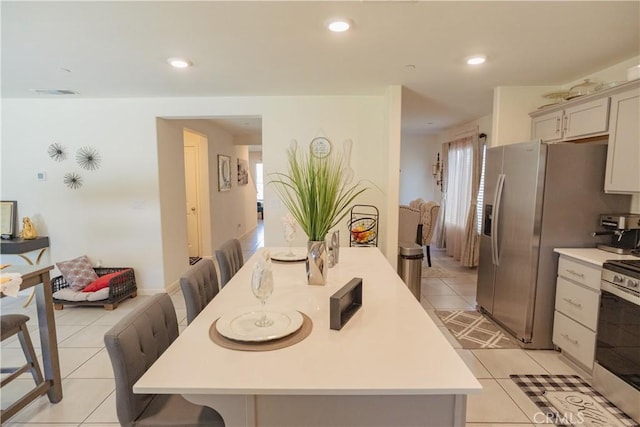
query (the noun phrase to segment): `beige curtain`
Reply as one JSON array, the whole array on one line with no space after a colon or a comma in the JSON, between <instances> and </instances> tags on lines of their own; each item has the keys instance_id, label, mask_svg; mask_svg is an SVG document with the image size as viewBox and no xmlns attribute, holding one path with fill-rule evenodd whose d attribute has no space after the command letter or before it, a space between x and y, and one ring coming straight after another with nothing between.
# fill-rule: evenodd
<instances>
[{"instance_id":1,"label":"beige curtain","mask_svg":"<svg viewBox=\"0 0 640 427\"><path fill-rule=\"evenodd\" d=\"M447 167L446 210L444 219L446 254L461 261L466 239L465 232L468 212L472 196L472 186L473 136L471 134L450 142L447 159Z\"/></svg>"},{"instance_id":2,"label":"beige curtain","mask_svg":"<svg viewBox=\"0 0 640 427\"><path fill-rule=\"evenodd\" d=\"M460 262L462 266L470 267L474 267L478 265L479 257L479 250L480 236L478 231L477 208L477 200L481 176L481 153L479 140L477 132L473 136L471 141L472 151L472 156L471 185L472 193L467 216L461 255Z\"/></svg>"}]
</instances>

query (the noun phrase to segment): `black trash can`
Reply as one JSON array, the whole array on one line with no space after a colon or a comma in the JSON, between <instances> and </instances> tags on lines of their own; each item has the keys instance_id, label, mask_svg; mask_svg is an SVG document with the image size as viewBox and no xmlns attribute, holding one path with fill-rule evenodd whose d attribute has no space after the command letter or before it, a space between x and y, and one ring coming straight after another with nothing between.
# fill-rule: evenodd
<instances>
[{"instance_id":1,"label":"black trash can","mask_svg":"<svg viewBox=\"0 0 640 427\"><path fill-rule=\"evenodd\" d=\"M399 275L411 291L418 301L420 301L421 287L421 281L422 263L424 256L422 246L412 242L399 242L398 261L397 271Z\"/></svg>"}]
</instances>

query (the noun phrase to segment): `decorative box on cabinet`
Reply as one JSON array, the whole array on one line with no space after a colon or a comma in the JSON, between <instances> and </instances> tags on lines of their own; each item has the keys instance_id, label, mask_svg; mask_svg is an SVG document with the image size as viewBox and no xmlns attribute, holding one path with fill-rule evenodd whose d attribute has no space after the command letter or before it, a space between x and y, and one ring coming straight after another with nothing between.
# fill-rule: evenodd
<instances>
[{"instance_id":1,"label":"decorative box on cabinet","mask_svg":"<svg viewBox=\"0 0 640 427\"><path fill-rule=\"evenodd\" d=\"M562 350L563 354L582 365L588 372L592 372L595 355L597 320L600 296L600 284L601 268L563 255L559 258L556 293L553 338L553 343Z\"/></svg>"},{"instance_id":2,"label":"decorative box on cabinet","mask_svg":"<svg viewBox=\"0 0 640 427\"><path fill-rule=\"evenodd\" d=\"M606 134L608 127L609 99L607 96L599 99L573 104L563 104L564 108L558 106L552 111L531 113L532 119L531 137L535 139L541 138L543 142L562 141L566 141Z\"/></svg>"},{"instance_id":3,"label":"decorative box on cabinet","mask_svg":"<svg viewBox=\"0 0 640 427\"><path fill-rule=\"evenodd\" d=\"M611 96L611 111L609 123L609 140L608 144L605 186L605 192L634 193L640 192L640 80L634 88Z\"/></svg>"}]
</instances>

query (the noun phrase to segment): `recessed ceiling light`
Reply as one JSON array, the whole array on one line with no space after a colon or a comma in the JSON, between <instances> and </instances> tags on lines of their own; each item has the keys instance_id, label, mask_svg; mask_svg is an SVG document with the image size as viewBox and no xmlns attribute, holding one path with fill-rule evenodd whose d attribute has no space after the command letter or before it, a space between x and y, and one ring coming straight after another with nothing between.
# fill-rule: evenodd
<instances>
[{"instance_id":1,"label":"recessed ceiling light","mask_svg":"<svg viewBox=\"0 0 640 427\"><path fill-rule=\"evenodd\" d=\"M327 27L328 29L333 32L344 32L350 29L351 25L351 23L348 19L340 18L336 18L329 21L328 20Z\"/></svg>"},{"instance_id":2,"label":"recessed ceiling light","mask_svg":"<svg viewBox=\"0 0 640 427\"><path fill-rule=\"evenodd\" d=\"M174 57L167 60L170 65L176 68L187 68L193 65L194 64L190 61L186 59Z\"/></svg>"},{"instance_id":3,"label":"recessed ceiling light","mask_svg":"<svg viewBox=\"0 0 640 427\"><path fill-rule=\"evenodd\" d=\"M475 55L466 59L467 64L470 65L478 65L483 64L486 60L486 56L482 55Z\"/></svg>"}]
</instances>

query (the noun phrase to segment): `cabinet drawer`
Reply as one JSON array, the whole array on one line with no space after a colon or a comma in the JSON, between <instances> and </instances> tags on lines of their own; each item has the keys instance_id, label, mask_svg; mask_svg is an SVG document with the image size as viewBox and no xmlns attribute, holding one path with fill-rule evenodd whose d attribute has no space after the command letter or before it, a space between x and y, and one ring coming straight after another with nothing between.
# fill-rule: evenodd
<instances>
[{"instance_id":1,"label":"cabinet drawer","mask_svg":"<svg viewBox=\"0 0 640 427\"><path fill-rule=\"evenodd\" d=\"M581 263L573 259L561 256L559 260L558 269L558 275L598 291L600 290L601 272L600 268Z\"/></svg>"},{"instance_id":2,"label":"cabinet drawer","mask_svg":"<svg viewBox=\"0 0 640 427\"><path fill-rule=\"evenodd\" d=\"M573 320L572 320L556 310L554 320L553 339L553 343L586 367L590 372L593 368L595 352L596 334Z\"/></svg>"},{"instance_id":3,"label":"cabinet drawer","mask_svg":"<svg viewBox=\"0 0 640 427\"><path fill-rule=\"evenodd\" d=\"M597 317L599 306L599 293L594 290L586 288L568 281L562 277L558 277L557 281L555 307L557 310L594 331L597 329Z\"/></svg>"}]
</instances>

